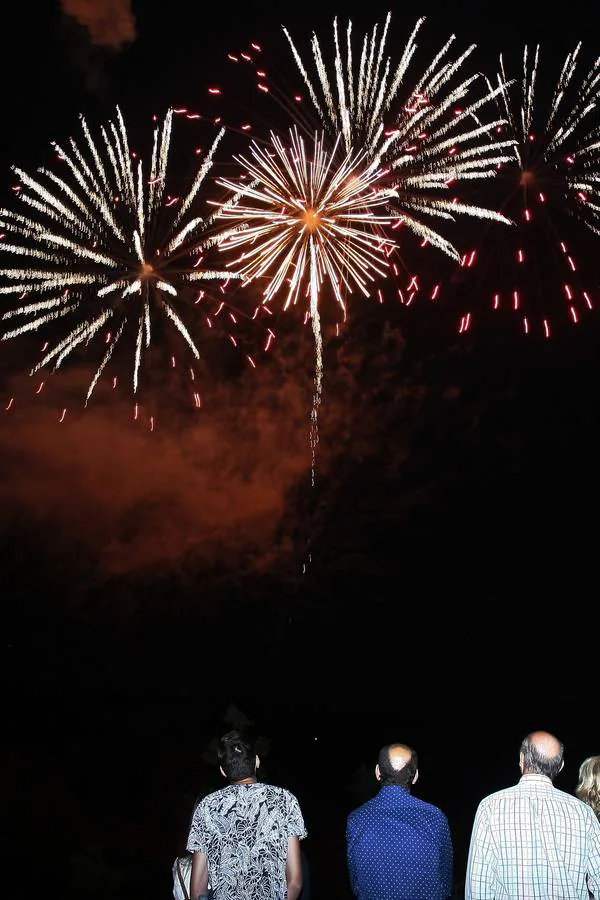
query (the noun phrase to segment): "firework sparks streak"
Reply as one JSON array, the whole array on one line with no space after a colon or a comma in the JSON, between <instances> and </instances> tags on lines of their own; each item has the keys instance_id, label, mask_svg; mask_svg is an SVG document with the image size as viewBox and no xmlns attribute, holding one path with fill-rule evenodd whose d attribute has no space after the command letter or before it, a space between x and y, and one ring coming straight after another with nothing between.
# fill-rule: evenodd
<instances>
[{"instance_id":1,"label":"firework sparks streak","mask_svg":"<svg viewBox=\"0 0 600 900\"><path fill-rule=\"evenodd\" d=\"M51 363L56 370L76 349L102 334L107 347L88 388L86 404L123 334L132 329L134 336L133 391L138 390L143 354L151 344L153 319L162 318L179 334L195 360L201 356L192 331L196 321L189 295L191 282L208 281L228 282L236 273L202 268L202 253L219 240L209 230L215 215L205 218L191 213L224 131L218 132L186 195L175 204L166 194L165 188L172 127L172 109L155 129L150 170L145 177L141 160L135 164L122 114L117 108L116 121L101 129L102 142L96 144L82 116L83 141L81 146L71 139L67 150L53 144L66 170L64 177L42 167L33 177L16 167L12 168L19 178L17 197L26 213L0 209L0 224L8 236L0 245L0 250L13 263L0 269L0 295L24 301L3 313L1 319L14 325L1 335L4 341L64 319L69 322L66 335L48 348L31 373Z\"/></svg>"},{"instance_id":2,"label":"firework sparks streak","mask_svg":"<svg viewBox=\"0 0 600 900\"><path fill-rule=\"evenodd\" d=\"M267 303L282 289L287 290L284 310L307 296L316 351L315 386L312 415L311 443L314 450L317 440L317 412L321 398L322 376L322 341L319 306L323 286L327 283L340 307L346 312L346 294L358 289L366 297L377 277L386 277L389 267L385 256L396 244L383 233L384 226L391 225L397 217L383 211L397 192L380 187L382 172L375 164L368 161L364 152L347 152L340 163L336 162L338 142L327 153L322 135L316 134L311 156L307 152L305 141L293 126L288 146L274 133L266 146L251 142L249 157L235 157L249 182L220 179L216 182L232 192L235 199L219 207L217 217L234 221L236 225L219 244L221 251L242 250L241 255L228 265L248 282L269 276L263 302Z\"/></svg>"},{"instance_id":3,"label":"firework sparks streak","mask_svg":"<svg viewBox=\"0 0 600 900\"><path fill-rule=\"evenodd\" d=\"M471 46L456 58L448 58L455 36L451 36L420 77L406 79L417 47L416 36L425 18L419 18L395 69L384 51L392 14L388 13L381 35L376 24L364 37L357 67L353 53L352 23L348 22L344 50L335 18L333 31L334 47L333 75L328 69L319 39L313 34L311 45L317 76L314 83L288 31L284 31L322 127L330 138L341 134L347 152L353 147L363 147L369 160L377 160L390 171L390 177L396 189L395 209L404 213L403 221L416 234L453 258L460 259L458 251L430 222L434 219L455 220L457 216L484 218L510 224L510 220L494 210L462 203L448 195L450 184L493 177L499 165L510 160L511 140L495 140L495 130L505 122L503 118L479 120L483 109L491 109L497 114L495 100L503 86L492 88L488 84L483 93L476 95L476 85L487 83L478 74L456 79L475 46ZM390 117L389 127L384 126L384 116Z\"/></svg>"},{"instance_id":4,"label":"firework sparks streak","mask_svg":"<svg viewBox=\"0 0 600 900\"><path fill-rule=\"evenodd\" d=\"M566 57L557 82L554 88L546 121L540 121L540 115L536 108L536 95L540 50L539 45L531 55L528 46L524 48L522 75L518 82L520 89L520 103L515 104L507 87L504 62L501 56L498 82L501 89L498 102L502 113L507 122L513 144L512 163L517 165L519 180L525 191L528 183L548 188L559 186L563 199L572 209L572 214L596 234L600 234L600 207L598 201L600 182L600 127L598 123L600 76L600 56L595 59L589 71L579 80L579 58L582 46L580 41Z\"/></svg>"},{"instance_id":5,"label":"firework sparks streak","mask_svg":"<svg viewBox=\"0 0 600 900\"><path fill-rule=\"evenodd\" d=\"M497 228L490 222L475 231L473 242L454 271L437 267L437 260L426 259L423 269L431 284L422 293L446 309L451 308L457 319L460 335L473 331L476 321L491 314L495 327L512 319L523 333L551 338L556 327L578 325L597 305L597 238L600 233L600 58L593 53L590 68L584 64L581 41L559 63L554 81L547 70L543 71L544 84L540 79L542 54L539 46L524 46L521 64L514 79L508 80L510 67L501 55L496 80L498 114L506 121L500 132L511 142L510 160L499 168L498 177L484 184L484 189L494 196L497 207L515 223L513 229Z\"/></svg>"}]
</instances>

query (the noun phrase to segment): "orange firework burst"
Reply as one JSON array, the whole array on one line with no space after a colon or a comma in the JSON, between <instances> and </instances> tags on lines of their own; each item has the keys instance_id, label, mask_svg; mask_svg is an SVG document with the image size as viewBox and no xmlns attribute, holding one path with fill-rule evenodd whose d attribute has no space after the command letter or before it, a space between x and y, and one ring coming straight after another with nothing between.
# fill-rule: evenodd
<instances>
[{"instance_id":1,"label":"orange firework burst","mask_svg":"<svg viewBox=\"0 0 600 900\"><path fill-rule=\"evenodd\" d=\"M315 385L311 422L314 479L314 451L318 439L317 413L321 398L322 376L322 341L319 306L323 289L326 284L345 314L347 294L357 290L368 297L377 278L385 277L389 270L386 255L395 243L382 234L381 228L394 222L394 216L384 210L394 192L381 186L382 172L376 164L369 163L364 152L348 152L337 162L337 141L329 152L325 149L323 136L315 135L309 154L304 140L293 126L288 145L273 133L266 147L252 141L249 157L241 155L235 158L243 170L239 180L219 179L218 183L232 192L230 198L219 207L217 217L236 223L219 245L221 250L242 250L241 254L227 266L246 281L268 278L263 295L266 304L281 291L285 292L285 310L307 296L316 352Z\"/></svg>"}]
</instances>

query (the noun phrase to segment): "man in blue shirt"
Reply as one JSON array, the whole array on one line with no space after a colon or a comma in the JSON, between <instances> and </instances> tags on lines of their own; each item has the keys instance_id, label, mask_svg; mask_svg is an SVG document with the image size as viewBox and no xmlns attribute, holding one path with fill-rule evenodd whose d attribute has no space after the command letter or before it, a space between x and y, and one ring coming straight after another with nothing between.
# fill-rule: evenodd
<instances>
[{"instance_id":1,"label":"man in blue shirt","mask_svg":"<svg viewBox=\"0 0 600 900\"><path fill-rule=\"evenodd\" d=\"M453 888L453 846L448 820L439 808L411 795L411 787L418 779L418 757L414 750L403 744L392 744L381 749L375 775L381 786L376 796L349 814L346 827L347 857L351 887L358 900L446 900L451 897Z\"/></svg>"}]
</instances>

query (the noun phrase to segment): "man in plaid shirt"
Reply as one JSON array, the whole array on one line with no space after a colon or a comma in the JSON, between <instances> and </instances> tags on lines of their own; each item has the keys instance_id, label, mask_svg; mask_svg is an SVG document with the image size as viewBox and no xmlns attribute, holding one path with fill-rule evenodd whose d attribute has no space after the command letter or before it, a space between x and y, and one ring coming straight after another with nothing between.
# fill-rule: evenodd
<instances>
[{"instance_id":1,"label":"man in plaid shirt","mask_svg":"<svg viewBox=\"0 0 600 900\"><path fill-rule=\"evenodd\" d=\"M489 795L480 802L476 813L470 841L465 884L465 900L587 900L600 897L600 824L590 807L576 797L554 787L553 781L563 767L564 746L554 735L538 730L527 736L521 744L519 763L522 775L517 784Z\"/></svg>"}]
</instances>

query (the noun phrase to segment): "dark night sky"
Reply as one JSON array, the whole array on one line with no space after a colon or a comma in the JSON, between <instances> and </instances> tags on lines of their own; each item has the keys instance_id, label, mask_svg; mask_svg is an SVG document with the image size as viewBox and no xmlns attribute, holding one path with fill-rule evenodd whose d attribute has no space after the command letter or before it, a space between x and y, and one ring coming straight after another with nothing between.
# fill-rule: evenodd
<instances>
[{"instance_id":1,"label":"dark night sky","mask_svg":"<svg viewBox=\"0 0 600 900\"><path fill-rule=\"evenodd\" d=\"M472 817L481 796L516 779L518 742L535 727L553 729L566 743L566 765L558 786L572 791L579 761L598 750L595 634L597 630L598 388L598 314L544 342L487 323L460 341L450 312L422 304L408 310L388 303L355 306L342 338L327 340L316 483L311 488L308 428L313 365L311 337L291 319L277 315L278 341L256 370L240 369L214 345L200 419L179 406L180 386L153 370L148 398L160 426L152 433L131 420L131 404L100 392L98 403L76 413L86 375L85 360L52 380L42 398L35 397L20 346L0 347L0 393L18 398L11 414L0 417L0 589L4 608L3 679L9 740L3 743L8 853L36 891L60 890L64 898L153 900L170 895L170 865L183 844L194 797L219 785L206 756L214 737L239 715L249 717L264 741L264 776L294 789L306 813L314 898L346 898L343 829L346 813L374 790L370 775L380 745L393 739L412 743L422 756L418 794L447 810L455 835L459 881ZM170 104L209 113L209 85L226 84L225 109L269 122L269 106L247 101L225 56L257 39L282 82L297 79L280 30L283 23L305 48L313 28L328 38L334 14L352 17L360 35L388 8L254 3L236 13L226 4L134 3L132 40L110 50L62 15L60 4L17 4L11 29L3 32L2 202L10 202L11 164L31 170L51 159L50 143L77 133L79 113L99 124L120 106L136 140ZM576 0L559 17L516 3L423 4L393 13L391 33L400 45L419 15L427 15L421 41L436 50L452 30L464 45L476 41L478 65L493 74L499 52L519 56L523 43L538 41L554 63L597 29L589 4ZM600 304L600 284L592 249L584 261ZM74 413L60 426L57 417L66 404ZM23 893L16 881L6 900Z\"/></svg>"}]
</instances>

